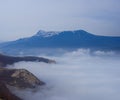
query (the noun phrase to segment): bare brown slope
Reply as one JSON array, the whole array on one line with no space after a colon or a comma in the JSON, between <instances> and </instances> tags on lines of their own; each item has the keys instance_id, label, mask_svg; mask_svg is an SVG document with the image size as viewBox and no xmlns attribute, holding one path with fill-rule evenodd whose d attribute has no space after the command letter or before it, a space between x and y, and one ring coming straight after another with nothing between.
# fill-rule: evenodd
<instances>
[{"instance_id":1,"label":"bare brown slope","mask_svg":"<svg viewBox=\"0 0 120 100\"><path fill-rule=\"evenodd\" d=\"M23 100L21 99L10 92L6 85L4 85L6 84L0 81L0 100Z\"/></svg>"}]
</instances>

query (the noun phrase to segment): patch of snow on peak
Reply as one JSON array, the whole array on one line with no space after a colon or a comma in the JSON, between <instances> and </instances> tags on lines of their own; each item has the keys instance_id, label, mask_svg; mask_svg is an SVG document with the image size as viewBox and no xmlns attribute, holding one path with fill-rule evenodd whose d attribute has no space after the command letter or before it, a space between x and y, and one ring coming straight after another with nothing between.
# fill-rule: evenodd
<instances>
[{"instance_id":1,"label":"patch of snow on peak","mask_svg":"<svg viewBox=\"0 0 120 100\"><path fill-rule=\"evenodd\" d=\"M54 35L59 34L61 32L51 31L46 31L40 30L40 32L39 30L35 36L36 36L49 37L53 36Z\"/></svg>"}]
</instances>

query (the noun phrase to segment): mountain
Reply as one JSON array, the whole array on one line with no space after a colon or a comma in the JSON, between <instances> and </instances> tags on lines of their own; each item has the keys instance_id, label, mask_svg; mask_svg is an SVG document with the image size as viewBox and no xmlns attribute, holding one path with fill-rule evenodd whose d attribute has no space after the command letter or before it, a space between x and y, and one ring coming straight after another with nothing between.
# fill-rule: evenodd
<instances>
[{"instance_id":1,"label":"mountain","mask_svg":"<svg viewBox=\"0 0 120 100\"><path fill-rule=\"evenodd\" d=\"M104 36L95 35L90 33L83 30L68 31L56 32L52 31L48 32L40 30L34 35L32 37L24 38L14 41L3 43L0 44L0 50L4 51L8 51L12 49L17 50L27 49L40 48L87 48L96 49L113 50L120 50L120 37Z\"/></svg>"}]
</instances>

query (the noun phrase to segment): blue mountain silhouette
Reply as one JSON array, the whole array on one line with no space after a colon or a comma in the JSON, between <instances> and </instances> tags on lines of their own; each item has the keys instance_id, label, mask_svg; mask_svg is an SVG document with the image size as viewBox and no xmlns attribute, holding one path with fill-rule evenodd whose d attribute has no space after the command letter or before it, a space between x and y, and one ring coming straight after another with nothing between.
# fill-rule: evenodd
<instances>
[{"instance_id":1,"label":"blue mountain silhouette","mask_svg":"<svg viewBox=\"0 0 120 100\"><path fill-rule=\"evenodd\" d=\"M86 48L97 49L114 50L120 50L120 37L104 36L95 35L87 32L83 30L76 30L74 31L68 31L56 32L52 31L50 32L42 31L38 31L34 36L26 38L21 39L14 41L3 43L0 44L0 48L1 50L18 49L22 48L21 49L42 48Z\"/></svg>"}]
</instances>

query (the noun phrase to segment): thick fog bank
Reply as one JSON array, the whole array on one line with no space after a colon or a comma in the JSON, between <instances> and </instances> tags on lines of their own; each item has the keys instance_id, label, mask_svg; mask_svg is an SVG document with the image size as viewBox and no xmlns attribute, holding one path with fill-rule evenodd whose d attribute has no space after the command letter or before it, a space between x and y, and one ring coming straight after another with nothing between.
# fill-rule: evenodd
<instances>
[{"instance_id":1,"label":"thick fog bank","mask_svg":"<svg viewBox=\"0 0 120 100\"><path fill-rule=\"evenodd\" d=\"M36 56L40 55L53 56L60 56L64 54L70 52L68 53L73 53L77 52L79 54L78 52L82 53L80 52L86 52L92 55L106 55L115 53L113 54L119 56L120 56L120 51L118 50L103 50L101 48L101 50L89 48L87 49L78 48L80 49L76 48L31 48L33 49L29 48L19 48L15 49L17 48L11 48L13 49L8 50L10 49L7 49L3 50L5 49L1 50L0 48L0 53L8 55L17 56L33 55Z\"/></svg>"},{"instance_id":2,"label":"thick fog bank","mask_svg":"<svg viewBox=\"0 0 120 100\"><path fill-rule=\"evenodd\" d=\"M40 79L44 81L46 84L46 86L44 86L37 90L37 92L25 91L12 91L14 92L18 95L26 100L120 100L120 58L115 56L113 52L105 52L99 51L93 52L95 53L91 55L88 50L84 50L80 49L77 51L71 52L64 54L60 56L48 57L57 60L57 64L50 64L31 62L20 62L15 64L13 68L25 68L32 72L34 74Z\"/></svg>"}]
</instances>

